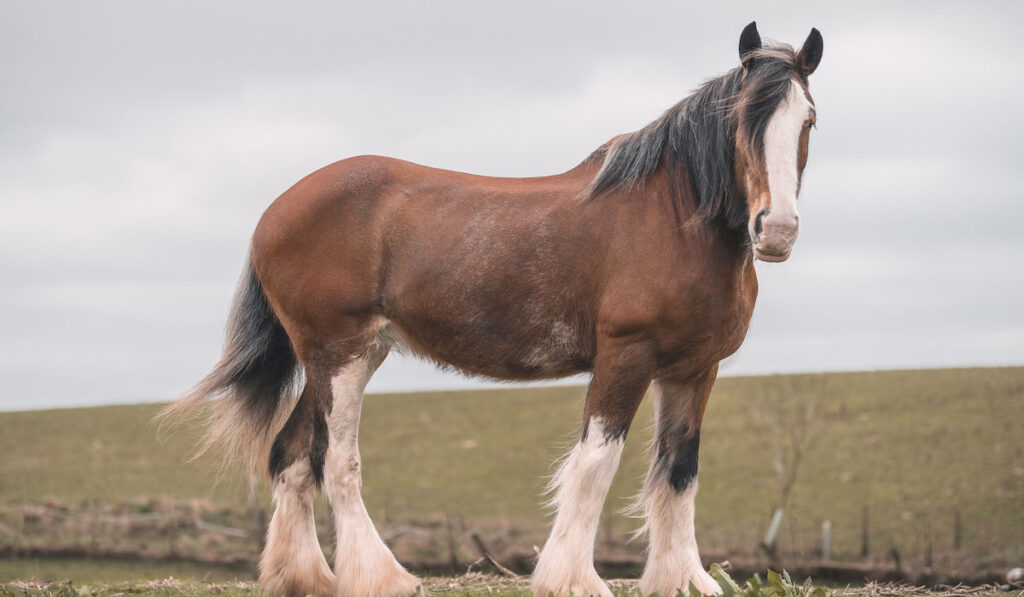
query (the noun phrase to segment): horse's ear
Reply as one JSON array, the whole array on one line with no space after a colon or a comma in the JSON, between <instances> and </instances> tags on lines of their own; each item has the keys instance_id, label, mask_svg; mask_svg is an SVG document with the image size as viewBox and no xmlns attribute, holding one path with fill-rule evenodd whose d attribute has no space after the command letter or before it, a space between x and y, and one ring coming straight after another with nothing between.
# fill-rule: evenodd
<instances>
[{"instance_id":1,"label":"horse's ear","mask_svg":"<svg viewBox=\"0 0 1024 597\"><path fill-rule=\"evenodd\" d=\"M823 45L823 40L821 34L816 28L812 28L810 33L803 46L797 55L797 64L805 78L815 71L822 57Z\"/></svg>"},{"instance_id":2,"label":"horse's ear","mask_svg":"<svg viewBox=\"0 0 1024 597\"><path fill-rule=\"evenodd\" d=\"M751 53L762 48L762 42L756 26L756 21L753 21L742 30L739 42L739 56L741 61L745 67L749 67L748 61L752 58Z\"/></svg>"}]
</instances>

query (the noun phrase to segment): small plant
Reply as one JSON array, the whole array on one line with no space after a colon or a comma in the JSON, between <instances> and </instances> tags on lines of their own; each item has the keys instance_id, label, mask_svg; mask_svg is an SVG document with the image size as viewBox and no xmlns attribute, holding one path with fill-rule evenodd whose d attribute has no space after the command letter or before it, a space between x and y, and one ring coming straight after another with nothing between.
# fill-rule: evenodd
<instances>
[{"instance_id":1,"label":"small plant","mask_svg":"<svg viewBox=\"0 0 1024 597\"><path fill-rule=\"evenodd\" d=\"M766 583L756 573L741 588L719 564L711 564L710 572L723 590L723 597L825 597L826 593L823 587L813 587L811 578L807 578L802 585L793 582L789 574L785 570L780 574L768 569ZM702 595L690 584L690 597L698 597Z\"/></svg>"}]
</instances>

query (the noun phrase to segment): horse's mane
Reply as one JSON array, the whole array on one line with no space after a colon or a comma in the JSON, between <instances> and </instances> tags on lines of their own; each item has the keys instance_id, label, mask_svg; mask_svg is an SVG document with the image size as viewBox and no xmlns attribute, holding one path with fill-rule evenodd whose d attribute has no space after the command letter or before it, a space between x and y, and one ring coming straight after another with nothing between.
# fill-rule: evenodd
<instances>
[{"instance_id":1,"label":"horse's mane","mask_svg":"<svg viewBox=\"0 0 1024 597\"><path fill-rule=\"evenodd\" d=\"M780 44L757 50L750 55L753 61L747 71L739 67L706 82L695 92L665 112L661 117L639 130L621 136L594 152L587 160L603 158L603 165L585 192L590 200L609 190L634 187L642 183L664 163L675 187L689 181L697 206L697 214L708 220L719 220L734 230L744 227L749 219L744 190L735 183L735 163L736 138L743 139L749 163L762 163L764 133L772 116L789 91L790 80L796 71L795 54L791 46Z\"/></svg>"}]
</instances>

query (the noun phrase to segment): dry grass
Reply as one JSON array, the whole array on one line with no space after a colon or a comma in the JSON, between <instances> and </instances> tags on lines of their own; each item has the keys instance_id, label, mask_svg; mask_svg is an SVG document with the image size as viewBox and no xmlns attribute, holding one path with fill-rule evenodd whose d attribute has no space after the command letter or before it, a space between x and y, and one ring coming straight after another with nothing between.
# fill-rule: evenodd
<instances>
[{"instance_id":1,"label":"dry grass","mask_svg":"<svg viewBox=\"0 0 1024 597\"><path fill-rule=\"evenodd\" d=\"M0 585L0 597L78 597L112 595L137 595L147 597L169 597L173 596L196 597L257 597L260 593L254 582L232 581L215 583L177 580L173 577L145 582L78 585L70 582L16 581ZM424 579L424 594L428 596L447 597L533 597L525 581L481 574L469 574L462 576ZM827 590L828 597L1023 597L1024 590L992 585L973 587L938 587L930 589L906 585L870 583L860 587L848 587ZM610 581L613 591L617 597L635 596L634 582L629 580Z\"/></svg>"}]
</instances>

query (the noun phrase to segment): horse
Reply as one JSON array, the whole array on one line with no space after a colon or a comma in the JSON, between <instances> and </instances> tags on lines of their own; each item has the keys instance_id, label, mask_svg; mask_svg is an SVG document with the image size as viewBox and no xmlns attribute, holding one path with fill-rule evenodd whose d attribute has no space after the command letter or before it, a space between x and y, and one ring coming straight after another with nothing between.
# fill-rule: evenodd
<instances>
[{"instance_id":1,"label":"horse","mask_svg":"<svg viewBox=\"0 0 1024 597\"><path fill-rule=\"evenodd\" d=\"M579 436L550 483L557 514L530 581L536 595L612 595L594 568L593 551L600 513L637 407L650 387L656 411L651 463L638 501L650 546L639 592L673 595L691 585L707 596L721 591L701 563L693 525L701 423L720 361L740 348L758 295L754 261L781 262L789 257L800 226L796 204L816 113L807 80L822 58L822 37L814 28L799 51L785 44L763 45L755 23L749 23L739 38L740 66L708 82L642 129L614 137L567 173L534 178L493 178L441 170L385 157L359 156L333 163L305 177L276 199L259 220L230 315L223 354L213 371L166 412L173 413L198 407L209 410L206 446L217 443L270 475L275 507L258 569L261 587L271 595L395 596L418 593L421 583L397 561L375 529L362 500L358 428L365 385L392 348L406 350L466 374L506 380L534 380L591 372ZM315 532L313 500L320 489L327 493L335 519L337 544L333 569L326 561Z\"/></svg>"}]
</instances>

